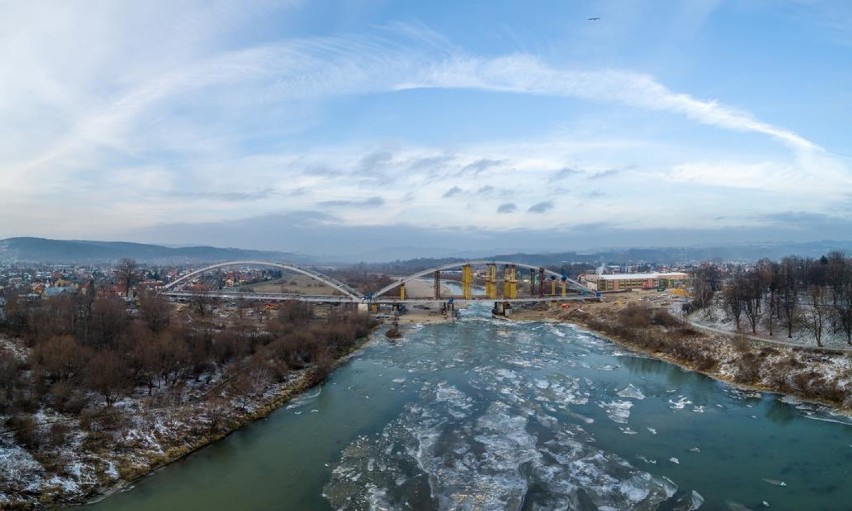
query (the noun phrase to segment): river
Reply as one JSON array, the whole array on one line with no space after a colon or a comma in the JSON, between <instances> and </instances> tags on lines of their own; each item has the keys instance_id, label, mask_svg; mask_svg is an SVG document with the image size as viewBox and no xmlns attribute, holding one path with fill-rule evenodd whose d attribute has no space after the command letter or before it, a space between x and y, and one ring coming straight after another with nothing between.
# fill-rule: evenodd
<instances>
[{"instance_id":1,"label":"river","mask_svg":"<svg viewBox=\"0 0 852 511\"><path fill-rule=\"evenodd\" d=\"M472 307L454 323L414 326L397 342L388 342L378 331L369 345L334 373L325 384L267 417L137 482L133 488L87 507L94 510L289 510L588 509L731 510L743 509L852 510L852 422L814 406L772 396L745 392L676 366L633 353L571 325L493 320L485 307Z\"/></svg>"}]
</instances>

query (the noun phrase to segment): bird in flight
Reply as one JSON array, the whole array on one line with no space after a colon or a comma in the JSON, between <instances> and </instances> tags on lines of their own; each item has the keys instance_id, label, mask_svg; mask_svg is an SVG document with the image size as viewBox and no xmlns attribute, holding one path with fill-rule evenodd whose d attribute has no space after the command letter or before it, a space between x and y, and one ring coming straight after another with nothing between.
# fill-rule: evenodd
<instances>
[{"instance_id":1,"label":"bird in flight","mask_svg":"<svg viewBox=\"0 0 852 511\"><path fill-rule=\"evenodd\" d=\"M598 17L592 17L588 18L588 21L598 21L602 18Z\"/></svg>"}]
</instances>

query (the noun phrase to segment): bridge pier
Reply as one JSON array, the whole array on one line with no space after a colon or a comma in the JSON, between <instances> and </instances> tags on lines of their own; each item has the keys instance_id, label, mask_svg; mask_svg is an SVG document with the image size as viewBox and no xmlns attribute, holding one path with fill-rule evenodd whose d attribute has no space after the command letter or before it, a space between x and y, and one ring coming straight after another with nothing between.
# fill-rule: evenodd
<instances>
[{"instance_id":1,"label":"bridge pier","mask_svg":"<svg viewBox=\"0 0 852 511\"><path fill-rule=\"evenodd\" d=\"M434 294L435 300L440 300L441 298L440 285L441 287L440 278L440 270L436 270L434 273Z\"/></svg>"},{"instance_id":2,"label":"bridge pier","mask_svg":"<svg viewBox=\"0 0 852 511\"><path fill-rule=\"evenodd\" d=\"M486 267L485 283L486 285L486 294L487 298L492 299L497 299L497 265L493 263L489 263Z\"/></svg>"},{"instance_id":3,"label":"bridge pier","mask_svg":"<svg viewBox=\"0 0 852 511\"><path fill-rule=\"evenodd\" d=\"M504 289L503 298L508 299L513 299L517 298L517 285L516 268L514 264L507 264L504 268Z\"/></svg>"},{"instance_id":4,"label":"bridge pier","mask_svg":"<svg viewBox=\"0 0 852 511\"><path fill-rule=\"evenodd\" d=\"M497 316L508 317L511 315L512 307L509 302L501 301L495 301L492 310L492 315Z\"/></svg>"}]
</instances>

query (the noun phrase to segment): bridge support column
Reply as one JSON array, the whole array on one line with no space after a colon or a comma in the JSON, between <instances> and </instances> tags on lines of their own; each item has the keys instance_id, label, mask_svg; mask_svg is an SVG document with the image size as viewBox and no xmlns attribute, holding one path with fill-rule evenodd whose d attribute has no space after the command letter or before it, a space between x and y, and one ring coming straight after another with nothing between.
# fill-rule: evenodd
<instances>
[{"instance_id":1,"label":"bridge support column","mask_svg":"<svg viewBox=\"0 0 852 511\"><path fill-rule=\"evenodd\" d=\"M530 295L531 297L535 295L535 290L536 274L534 269L530 269Z\"/></svg>"},{"instance_id":2,"label":"bridge support column","mask_svg":"<svg viewBox=\"0 0 852 511\"><path fill-rule=\"evenodd\" d=\"M486 297L493 300L497 298L497 268L496 264L491 263L486 266L486 274L485 278L486 284Z\"/></svg>"},{"instance_id":3,"label":"bridge support column","mask_svg":"<svg viewBox=\"0 0 852 511\"><path fill-rule=\"evenodd\" d=\"M543 267L540 267L538 271L539 277L539 298L543 298L544 294L544 281L545 271Z\"/></svg>"},{"instance_id":4,"label":"bridge support column","mask_svg":"<svg viewBox=\"0 0 852 511\"><path fill-rule=\"evenodd\" d=\"M441 298L440 285L441 287L440 280L440 270L436 270L434 273L434 294L435 300L440 300Z\"/></svg>"},{"instance_id":5,"label":"bridge support column","mask_svg":"<svg viewBox=\"0 0 852 511\"><path fill-rule=\"evenodd\" d=\"M462 292L464 299L469 300L472 298L472 286L473 276L472 269L471 265L468 264L462 267Z\"/></svg>"},{"instance_id":6,"label":"bridge support column","mask_svg":"<svg viewBox=\"0 0 852 511\"><path fill-rule=\"evenodd\" d=\"M516 267L512 263L511 265L506 265L504 271L504 293L503 295L504 299L517 299L517 286Z\"/></svg>"},{"instance_id":7,"label":"bridge support column","mask_svg":"<svg viewBox=\"0 0 852 511\"><path fill-rule=\"evenodd\" d=\"M551 280L551 296L556 296L556 280Z\"/></svg>"},{"instance_id":8,"label":"bridge support column","mask_svg":"<svg viewBox=\"0 0 852 511\"><path fill-rule=\"evenodd\" d=\"M563 280L562 282L561 280L561 294L564 298L567 294L567 282Z\"/></svg>"},{"instance_id":9,"label":"bridge support column","mask_svg":"<svg viewBox=\"0 0 852 511\"><path fill-rule=\"evenodd\" d=\"M406 283L402 283L399 287L399 294L400 300L405 300L406 293L405 284Z\"/></svg>"}]
</instances>

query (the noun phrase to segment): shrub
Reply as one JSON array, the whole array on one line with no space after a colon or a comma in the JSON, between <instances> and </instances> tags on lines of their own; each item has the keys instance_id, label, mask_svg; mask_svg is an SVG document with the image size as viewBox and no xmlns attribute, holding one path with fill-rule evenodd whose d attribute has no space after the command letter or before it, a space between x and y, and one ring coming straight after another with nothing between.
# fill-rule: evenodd
<instances>
[{"instance_id":1,"label":"shrub","mask_svg":"<svg viewBox=\"0 0 852 511\"><path fill-rule=\"evenodd\" d=\"M20 444L30 450L37 450L44 442L38 426L31 414L18 414L9 418L6 423L7 428L13 432L16 440Z\"/></svg>"},{"instance_id":2,"label":"shrub","mask_svg":"<svg viewBox=\"0 0 852 511\"><path fill-rule=\"evenodd\" d=\"M681 326L681 321L674 316L667 310L662 309L654 311L652 316L651 321L654 325L662 326L668 328L673 328Z\"/></svg>"}]
</instances>

